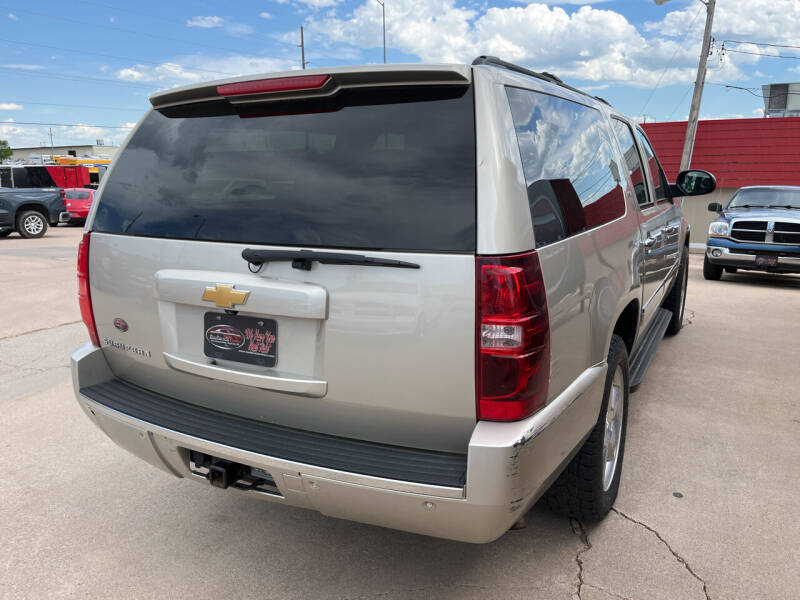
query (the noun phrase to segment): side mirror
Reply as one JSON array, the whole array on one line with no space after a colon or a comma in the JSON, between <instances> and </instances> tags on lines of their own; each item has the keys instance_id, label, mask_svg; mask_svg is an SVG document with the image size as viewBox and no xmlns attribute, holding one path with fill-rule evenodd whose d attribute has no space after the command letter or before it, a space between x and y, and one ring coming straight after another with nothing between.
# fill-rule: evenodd
<instances>
[{"instance_id":1,"label":"side mirror","mask_svg":"<svg viewBox=\"0 0 800 600\"><path fill-rule=\"evenodd\" d=\"M708 204L708 211L713 212L721 213L723 209L722 205L717 202L713 202Z\"/></svg>"},{"instance_id":2,"label":"side mirror","mask_svg":"<svg viewBox=\"0 0 800 600\"><path fill-rule=\"evenodd\" d=\"M676 180L676 186L683 196L697 196L712 193L716 188L716 180L712 174L703 170L687 170L679 173Z\"/></svg>"}]
</instances>

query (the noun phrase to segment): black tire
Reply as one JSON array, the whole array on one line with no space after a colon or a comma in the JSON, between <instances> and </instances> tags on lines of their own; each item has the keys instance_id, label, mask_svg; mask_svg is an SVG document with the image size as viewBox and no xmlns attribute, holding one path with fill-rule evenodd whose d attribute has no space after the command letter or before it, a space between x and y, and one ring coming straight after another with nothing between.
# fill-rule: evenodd
<instances>
[{"instance_id":1,"label":"black tire","mask_svg":"<svg viewBox=\"0 0 800 600\"><path fill-rule=\"evenodd\" d=\"M662 307L672 312L672 317L666 330L666 335L674 336L681 330L683 321L688 279L688 266L689 256L688 249L684 247L678 272L673 283L672 288L662 304Z\"/></svg>"},{"instance_id":2,"label":"black tire","mask_svg":"<svg viewBox=\"0 0 800 600\"><path fill-rule=\"evenodd\" d=\"M733 274L737 273L738 269L737 267L724 267L724 271L727 273Z\"/></svg>"},{"instance_id":3,"label":"black tire","mask_svg":"<svg viewBox=\"0 0 800 600\"><path fill-rule=\"evenodd\" d=\"M548 507L555 512L570 517L589 522L602 520L610 510L617 496L624 454L628 408L629 384L627 349L621 337L613 334L608 357L608 370L606 378L603 398L597 423L582 447L546 493L545 500ZM604 447L607 411L615 377L618 372L621 384L615 397L617 403L621 403L622 410L617 456L608 486L604 487L604 474L606 466Z\"/></svg>"},{"instance_id":4,"label":"black tire","mask_svg":"<svg viewBox=\"0 0 800 600\"><path fill-rule=\"evenodd\" d=\"M47 218L39 212L30 210L32 211L25 211L18 215L16 223L16 230L23 238L39 238L45 235L49 226Z\"/></svg>"},{"instance_id":5,"label":"black tire","mask_svg":"<svg viewBox=\"0 0 800 600\"><path fill-rule=\"evenodd\" d=\"M723 270L723 266L715 265L709 262L708 257L704 257L703 271L703 275L706 280L719 280L722 276Z\"/></svg>"}]
</instances>

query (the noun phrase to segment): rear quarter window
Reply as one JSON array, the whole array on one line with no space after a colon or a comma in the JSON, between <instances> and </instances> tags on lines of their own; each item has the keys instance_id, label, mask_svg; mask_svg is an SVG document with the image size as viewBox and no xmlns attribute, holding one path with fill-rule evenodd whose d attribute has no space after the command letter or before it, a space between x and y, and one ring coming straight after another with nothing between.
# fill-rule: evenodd
<instances>
[{"instance_id":1,"label":"rear quarter window","mask_svg":"<svg viewBox=\"0 0 800 600\"><path fill-rule=\"evenodd\" d=\"M610 141L610 136L604 115L596 109L558 97L508 86L507 91L521 156L537 247L552 243L614 220L625 213L625 204L621 184L621 174Z\"/></svg>"},{"instance_id":2,"label":"rear quarter window","mask_svg":"<svg viewBox=\"0 0 800 600\"><path fill-rule=\"evenodd\" d=\"M333 106L316 106L312 113L263 115L254 109L244 115L222 106L214 110L234 113L200 117L194 113L171 110L169 117L153 110L144 120L115 165L100 199L93 228L98 231L132 235L293 246L452 252L472 252L475 248L475 149L472 87L410 88L390 92L370 90L340 92Z\"/></svg>"}]
</instances>

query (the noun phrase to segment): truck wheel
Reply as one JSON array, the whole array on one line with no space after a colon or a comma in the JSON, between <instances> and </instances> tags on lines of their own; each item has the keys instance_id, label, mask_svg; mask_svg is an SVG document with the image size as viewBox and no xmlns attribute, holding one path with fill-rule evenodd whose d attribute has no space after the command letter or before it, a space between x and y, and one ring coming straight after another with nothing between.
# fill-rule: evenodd
<instances>
[{"instance_id":1,"label":"truck wheel","mask_svg":"<svg viewBox=\"0 0 800 600\"><path fill-rule=\"evenodd\" d=\"M547 492L545 498L548 507L556 513L586 521L599 521L609 512L617 496L623 459L626 433L629 388L628 361L627 349L621 337L613 334L608 357L608 368L599 419L583 446Z\"/></svg>"},{"instance_id":2,"label":"truck wheel","mask_svg":"<svg viewBox=\"0 0 800 600\"><path fill-rule=\"evenodd\" d=\"M48 223L46 218L40 213L36 211L26 211L17 216L17 231L22 237L29 238L40 238L46 234L48 227Z\"/></svg>"},{"instance_id":3,"label":"truck wheel","mask_svg":"<svg viewBox=\"0 0 800 600\"><path fill-rule=\"evenodd\" d=\"M681 330L683 321L686 295L688 280L688 249L684 248L681 257L680 265L671 290L665 299L662 305L664 308L672 312L672 317L667 328L665 333L670 336L675 335Z\"/></svg>"},{"instance_id":4,"label":"truck wheel","mask_svg":"<svg viewBox=\"0 0 800 600\"><path fill-rule=\"evenodd\" d=\"M723 272L723 267L721 266L710 263L707 256L704 257L703 271L703 275L706 280L720 280Z\"/></svg>"}]
</instances>

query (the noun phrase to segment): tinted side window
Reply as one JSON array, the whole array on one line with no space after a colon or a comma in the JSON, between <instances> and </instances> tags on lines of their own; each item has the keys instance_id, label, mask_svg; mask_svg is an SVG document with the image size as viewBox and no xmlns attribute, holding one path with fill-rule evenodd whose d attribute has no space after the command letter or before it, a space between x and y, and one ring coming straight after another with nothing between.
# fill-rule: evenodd
<instances>
[{"instance_id":1,"label":"tinted side window","mask_svg":"<svg viewBox=\"0 0 800 600\"><path fill-rule=\"evenodd\" d=\"M624 157L625 164L635 190L637 201L640 206L649 204L649 196L645 180L641 159L635 143L632 131L629 125L617 119L612 119L613 127L618 141Z\"/></svg>"},{"instance_id":2,"label":"tinted side window","mask_svg":"<svg viewBox=\"0 0 800 600\"><path fill-rule=\"evenodd\" d=\"M8 188L12 187L11 176L11 167L0 167L0 187L8 187Z\"/></svg>"},{"instance_id":3,"label":"tinted side window","mask_svg":"<svg viewBox=\"0 0 800 600\"><path fill-rule=\"evenodd\" d=\"M26 188L33 187L30 182L27 169L23 167L17 167L13 169L14 187L19 188Z\"/></svg>"},{"instance_id":4,"label":"tinted side window","mask_svg":"<svg viewBox=\"0 0 800 600\"><path fill-rule=\"evenodd\" d=\"M610 142L607 126L603 115L595 109L564 99L532 91L508 87L507 91L523 165L537 247L557 241L614 220L624 214L625 206L620 180L621 175Z\"/></svg>"},{"instance_id":5,"label":"tinted side window","mask_svg":"<svg viewBox=\"0 0 800 600\"><path fill-rule=\"evenodd\" d=\"M664 174L660 164L656 157L651 145L646 137L641 131L637 129L636 133L643 149L646 157L648 169L655 188L656 203L669 198L669 188Z\"/></svg>"}]
</instances>

